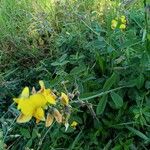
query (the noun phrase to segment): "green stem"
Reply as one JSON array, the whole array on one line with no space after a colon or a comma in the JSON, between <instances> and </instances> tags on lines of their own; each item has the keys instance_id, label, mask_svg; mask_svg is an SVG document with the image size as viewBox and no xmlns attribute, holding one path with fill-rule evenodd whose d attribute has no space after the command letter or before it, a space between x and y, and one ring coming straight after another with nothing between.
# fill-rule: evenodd
<instances>
[{"instance_id":1,"label":"green stem","mask_svg":"<svg viewBox=\"0 0 150 150\"><path fill-rule=\"evenodd\" d=\"M149 50L150 46L148 39L148 21L147 8L146 10L147 5L147 1L145 0L142 2L144 3L145 15L145 23L146 37L146 41L145 42L146 46L146 50L148 54L150 54Z\"/></svg>"},{"instance_id":2,"label":"green stem","mask_svg":"<svg viewBox=\"0 0 150 150\"><path fill-rule=\"evenodd\" d=\"M102 96L107 94L121 89L125 88L129 87L128 88L132 86L133 85L129 86L131 85L127 86L124 86L113 89L103 92L99 93L95 95L90 96L85 98L80 98L81 101L89 100L94 98Z\"/></svg>"}]
</instances>

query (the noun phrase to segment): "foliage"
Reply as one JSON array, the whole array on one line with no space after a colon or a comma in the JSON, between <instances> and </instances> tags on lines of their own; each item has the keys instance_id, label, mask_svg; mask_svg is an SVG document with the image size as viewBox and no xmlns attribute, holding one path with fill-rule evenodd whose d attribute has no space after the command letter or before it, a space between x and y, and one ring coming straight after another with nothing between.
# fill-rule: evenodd
<instances>
[{"instance_id":1,"label":"foliage","mask_svg":"<svg viewBox=\"0 0 150 150\"><path fill-rule=\"evenodd\" d=\"M138 0L134 3L126 3L119 0L59 0L55 1L41 0L36 1L28 0L1 0L0 5L0 92L0 111L1 115L0 144L9 149L15 150L18 149L42 149L46 150L51 149L56 149L83 150L87 149L91 150L104 149L122 150L135 149L149 149L150 141L150 105L149 101L150 97L150 62L149 49L150 37L149 27L150 22L148 8L147 4L146 12L142 1ZM18 116L18 111L12 99L20 94L22 89L26 86L39 89L38 82L41 79L45 81L46 87L49 87L55 91L56 89L65 92L66 88L69 93L76 93L76 97L71 101L72 111L69 121L69 125L74 121L77 123L76 128L69 126L67 132L62 124L53 123L48 129L43 122L36 124L33 118L29 123L21 124L15 123ZM118 28L111 30L112 20L125 16L127 22L126 29L122 30Z\"/></svg>"}]
</instances>

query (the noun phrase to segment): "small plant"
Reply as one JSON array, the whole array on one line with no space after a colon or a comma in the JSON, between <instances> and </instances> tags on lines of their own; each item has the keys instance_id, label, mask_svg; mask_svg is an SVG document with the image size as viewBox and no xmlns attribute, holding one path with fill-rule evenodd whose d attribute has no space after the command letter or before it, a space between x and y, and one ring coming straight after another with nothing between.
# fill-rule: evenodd
<instances>
[{"instance_id":1,"label":"small plant","mask_svg":"<svg viewBox=\"0 0 150 150\"><path fill-rule=\"evenodd\" d=\"M63 92L59 93L58 91L55 91L56 95L51 89L46 89L43 81L39 81L40 86L40 90L38 91L37 92L33 86L32 93L30 96L29 88L27 87L25 87L19 97L20 98L15 98L13 99L14 101L17 105L17 109L20 110L20 114L16 121L19 123L24 123L29 122L32 118L33 116L36 120L36 123L39 123L41 121L45 121L45 126L48 127L53 123L54 119L59 123L63 123L67 129L69 125L68 121L71 114L71 107L69 103L69 96L67 95ZM73 121L71 125L71 126L75 128L77 126L77 122L75 121ZM71 98L75 97L74 96L73 94L69 94L73 96Z\"/></svg>"}]
</instances>

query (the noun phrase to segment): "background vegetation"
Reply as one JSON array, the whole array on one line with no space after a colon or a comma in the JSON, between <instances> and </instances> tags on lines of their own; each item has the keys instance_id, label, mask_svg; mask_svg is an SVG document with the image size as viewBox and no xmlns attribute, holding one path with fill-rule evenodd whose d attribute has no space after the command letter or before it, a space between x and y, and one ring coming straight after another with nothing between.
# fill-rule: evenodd
<instances>
[{"instance_id":1,"label":"background vegetation","mask_svg":"<svg viewBox=\"0 0 150 150\"><path fill-rule=\"evenodd\" d=\"M100 149L107 150L111 149L116 150L139 150L143 149L148 150L150 145L150 60L149 53L150 34L149 7L145 5L142 0L125 1L117 0L35 0L1 0L0 3L0 112L1 116L0 141L0 147L13 150L31 149L52 150L62 149L75 150L98 150ZM73 109L70 121L75 120L79 123L76 129L70 128L66 133L63 126L54 123L50 128L46 128L43 123L36 124L32 121L28 123L19 125L15 122L18 112L13 103L12 98L18 96L24 86L35 87L41 79L45 81L48 87L55 88L63 90L62 81L67 81L66 86L71 93L73 89L79 90L79 98L85 102L85 105L78 106L74 102L72 105ZM124 14L127 19L127 27L124 32L119 29L111 30L111 20Z\"/></svg>"}]
</instances>

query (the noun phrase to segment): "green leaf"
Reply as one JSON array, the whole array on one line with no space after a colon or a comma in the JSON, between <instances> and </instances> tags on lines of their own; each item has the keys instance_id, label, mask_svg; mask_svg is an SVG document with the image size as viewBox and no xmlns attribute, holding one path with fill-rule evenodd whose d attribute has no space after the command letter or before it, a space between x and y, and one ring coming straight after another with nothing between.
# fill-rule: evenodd
<instances>
[{"instance_id":1,"label":"green leaf","mask_svg":"<svg viewBox=\"0 0 150 150\"><path fill-rule=\"evenodd\" d=\"M20 128L20 131L21 135L25 137L26 138L30 138L31 137L30 134L29 130L24 128Z\"/></svg>"},{"instance_id":2,"label":"green leaf","mask_svg":"<svg viewBox=\"0 0 150 150\"><path fill-rule=\"evenodd\" d=\"M32 146L33 140L31 139L27 142L26 147L30 148Z\"/></svg>"},{"instance_id":3,"label":"green leaf","mask_svg":"<svg viewBox=\"0 0 150 150\"><path fill-rule=\"evenodd\" d=\"M118 94L114 92L113 92L110 94L113 101L117 109L118 108L119 108L123 106L123 101L122 97Z\"/></svg>"},{"instance_id":4,"label":"green leaf","mask_svg":"<svg viewBox=\"0 0 150 150\"><path fill-rule=\"evenodd\" d=\"M140 75L136 80L136 85L139 90L143 85L144 83L144 76L145 75L141 74Z\"/></svg>"},{"instance_id":5,"label":"green leaf","mask_svg":"<svg viewBox=\"0 0 150 150\"><path fill-rule=\"evenodd\" d=\"M97 115L99 115L103 113L105 109L107 102L108 95L104 95L101 99L100 97L100 100L97 106L96 111Z\"/></svg>"},{"instance_id":6,"label":"green leaf","mask_svg":"<svg viewBox=\"0 0 150 150\"><path fill-rule=\"evenodd\" d=\"M116 81L117 76L115 75L117 74L113 73L110 78L107 79L103 87L104 91L109 90Z\"/></svg>"},{"instance_id":7,"label":"green leaf","mask_svg":"<svg viewBox=\"0 0 150 150\"><path fill-rule=\"evenodd\" d=\"M96 111L97 115L99 115L103 113L105 109L107 102L107 100L108 96L106 95L104 95L100 100L97 106ZM116 75L117 74L113 73L110 78L107 79L103 87L104 92L105 91L109 90L116 81Z\"/></svg>"},{"instance_id":8,"label":"green leaf","mask_svg":"<svg viewBox=\"0 0 150 150\"><path fill-rule=\"evenodd\" d=\"M127 126L129 127L126 128L136 135L145 140L148 141L149 139L147 136L140 131L132 127Z\"/></svg>"},{"instance_id":9,"label":"green leaf","mask_svg":"<svg viewBox=\"0 0 150 150\"><path fill-rule=\"evenodd\" d=\"M82 129L75 138L73 142L71 144L69 148L69 150L73 150L80 139L82 134Z\"/></svg>"},{"instance_id":10,"label":"green leaf","mask_svg":"<svg viewBox=\"0 0 150 150\"><path fill-rule=\"evenodd\" d=\"M146 81L145 83L145 87L148 91L150 88L150 81Z\"/></svg>"},{"instance_id":11,"label":"green leaf","mask_svg":"<svg viewBox=\"0 0 150 150\"><path fill-rule=\"evenodd\" d=\"M70 61L64 61L62 62L55 62L51 63L51 65L56 67L57 66L61 66L65 65Z\"/></svg>"},{"instance_id":12,"label":"green leaf","mask_svg":"<svg viewBox=\"0 0 150 150\"><path fill-rule=\"evenodd\" d=\"M114 150L121 150L122 148L122 146L118 144L116 145L111 149Z\"/></svg>"},{"instance_id":13,"label":"green leaf","mask_svg":"<svg viewBox=\"0 0 150 150\"><path fill-rule=\"evenodd\" d=\"M103 58L104 57L101 57L99 53L96 53L96 60L98 67L102 74L104 73L105 69L105 62Z\"/></svg>"},{"instance_id":14,"label":"green leaf","mask_svg":"<svg viewBox=\"0 0 150 150\"><path fill-rule=\"evenodd\" d=\"M78 75L78 76L82 75L82 73L86 71L87 68L83 65L79 65L81 66L75 67L70 71L70 75L75 75L73 76Z\"/></svg>"}]
</instances>

